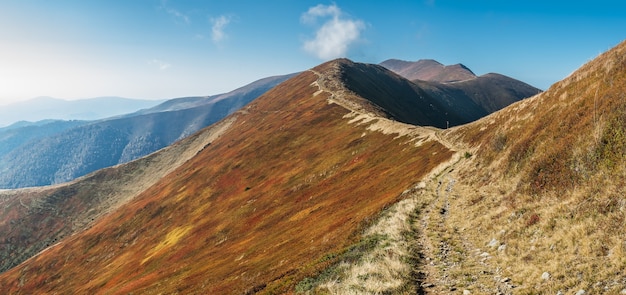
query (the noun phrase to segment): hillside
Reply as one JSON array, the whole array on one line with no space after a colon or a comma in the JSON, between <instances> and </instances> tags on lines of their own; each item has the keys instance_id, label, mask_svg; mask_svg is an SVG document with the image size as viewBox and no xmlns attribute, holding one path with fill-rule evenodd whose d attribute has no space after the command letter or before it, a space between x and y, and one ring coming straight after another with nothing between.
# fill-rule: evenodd
<instances>
[{"instance_id":1,"label":"hillside","mask_svg":"<svg viewBox=\"0 0 626 295\"><path fill-rule=\"evenodd\" d=\"M493 113L508 106L513 103L529 97L533 96L542 92L541 90L525 83L507 76L495 73L489 73L472 79L454 83L449 83L442 85L453 91L460 92L464 95L468 96L473 101L489 113Z\"/></svg>"},{"instance_id":2,"label":"hillside","mask_svg":"<svg viewBox=\"0 0 626 295\"><path fill-rule=\"evenodd\" d=\"M368 246L360 240L360 233L383 208L403 198L403 190L412 186L435 167L451 159L453 152L435 140L432 130L386 120L367 110L376 110L373 104L345 89L339 73L352 65L340 60L325 64L297 76L271 90L249 105L228 118L233 124L194 157L129 202L95 222L88 230L70 237L0 276L0 289L13 293L37 293L44 292L125 294L129 292L199 293L220 294L228 293L283 292L293 289L298 282L321 271L356 249Z\"/></svg>"},{"instance_id":3,"label":"hillside","mask_svg":"<svg viewBox=\"0 0 626 295\"><path fill-rule=\"evenodd\" d=\"M626 98L626 41L616 47L601 55L543 93L513 105L473 123L442 133L448 141L467 147L473 155L470 160L454 165L440 176L441 186L450 189L431 205L430 223L421 229L429 233L434 267L429 268L434 289L444 293L452 288L465 289L478 293L496 292L522 294L549 293L573 294L583 290L588 294L626 294L626 190ZM439 208L445 208L445 214L439 214Z\"/></svg>"},{"instance_id":4,"label":"hillside","mask_svg":"<svg viewBox=\"0 0 626 295\"><path fill-rule=\"evenodd\" d=\"M89 123L88 121L71 121L49 120L34 122L29 122L21 121L0 129L0 158L14 150L33 140L57 134L69 129Z\"/></svg>"},{"instance_id":5,"label":"hillside","mask_svg":"<svg viewBox=\"0 0 626 295\"><path fill-rule=\"evenodd\" d=\"M152 108L121 116L95 122L77 124L74 128L54 129L59 123L36 128L29 126L11 131L8 137L0 139L7 144L0 149L0 188L16 188L56 184L71 180L102 168L130 161L153 152L187 136L225 117L283 81L295 75L294 74L264 78L225 94L206 97L192 97L173 99ZM420 81L411 82L380 66L352 63L342 73L348 89L373 102L385 117L416 125L445 128L471 122L514 102L538 92L536 88L504 76L492 74L461 82L448 84Z\"/></svg>"},{"instance_id":6,"label":"hillside","mask_svg":"<svg viewBox=\"0 0 626 295\"><path fill-rule=\"evenodd\" d=\"M100 170L75 181L58 185L38 188L28 188L16 190L0 190L0 230L3 234L0 238L0 272L13 267L48 247L75 233L83 230L104 214L112 211L137 195L199 152L221 134L232 121L226 120L209 128L200 134L195 134L158 152L130 163Z\"/></svg>"},{"instance_id":7,"label":"hillside","mask_svg":"<svg viewBox=\"0 0 626 295\"><path fill-rule=\"evenodd\" d=\"M430 96L436 97L450 105L454 112L464 115L466 118L464 123L468 123L482 117L495 112L513 103L540 93L541 90L515 79L499 74L491 73L471 79L459 82L451 83L441 83L426 81L415 80L414 83ZM467 103L454 106L454 102L459 102L459 101Z\"/></svg>"},{"instance_id":8,"label":"hillside","mask_svg":"<svg viewBox=\"0 0 626 295\"><path fill-rule=\"evenodd\" d=\"M262 79L225 94L208 97L173 99L152 108L127 115L94 122L58 122L37 127L29 126L9 130L4 133L0 128L0 188L18 188L62 183L103 168L127 162L149 154L218 121L242 107L261 94L292 75L286 75Z\"/></svg>"}]
</instances>

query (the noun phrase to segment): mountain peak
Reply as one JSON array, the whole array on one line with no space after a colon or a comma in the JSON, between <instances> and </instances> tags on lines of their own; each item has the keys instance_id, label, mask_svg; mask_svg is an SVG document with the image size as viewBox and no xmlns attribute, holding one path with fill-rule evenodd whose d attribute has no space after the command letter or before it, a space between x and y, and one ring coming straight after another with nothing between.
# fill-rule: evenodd
<instances>
[{"instance_id":1,"label":"mountain peak","mask_svg":"<svg viewBox=\"0 0 626 295\"><path fill-rule=\"evenodd\" d=\"M445 83L448 82L453 82L466 80L475 78L476 76L469 68L462 64L448 65L449 66L444 65L437 61L432 59L423 59L413 62L394 59L390 59L379 64L409 80L420 80Z\"/></svg>"}]
</instances>

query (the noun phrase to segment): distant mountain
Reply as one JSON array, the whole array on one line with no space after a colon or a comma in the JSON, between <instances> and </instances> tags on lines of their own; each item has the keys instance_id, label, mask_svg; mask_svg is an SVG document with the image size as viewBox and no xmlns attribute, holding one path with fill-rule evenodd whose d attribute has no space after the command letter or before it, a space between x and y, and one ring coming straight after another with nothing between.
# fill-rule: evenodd
<instances>
[{"instance_id":1,"label":"distant mountain","mask_svg":"<svg viewBox=\"0 0 626 295\"><path fill-rule=\"evenodd\" d=\"M417 80L412 81L431 96L439 98L447 102L454 112L458 113L466 117L466 123L477 119L486 115L497 111L513 103L540 93L541 90L518 80L499 74L490 73L472 79L451 83L442 83ZM465 102L467 104L458 104L459 101Z\"/></svg>"},{"instance_id":2,"label":"distant mountain","mask_svg":"<svg viewBox=\"0 0 626 295\"><path fill-rule=\"evenodd\" d=\"M0 127L6 126L19 121L39 121L47 119L64 120L95 120L118 115L134 112L141 109L152 107L162 102L162 100L148 100L132 99L117 97L103 97L75 100L66 100L48 97L39 97L24 101L15 103L0 107Z\"/></svg>"},{"instance_id":3,"label":"distant mountain","mask_svg":"<svg viewBox=\"0 0 626 295\"><path fill-rule=\"evenodd\" d=\"M185 97L168 100L154 107L142 110L129 115L131 116L141 114L169 111L174 111L183 109L187 109L199 106L216 103L221 100L228 100L233 102L234 104L242 106L248 103L250 98L254 98L259 96L282 82L296 75L297 73L275 76L274 76L261 79L227 93L212 96L196 97Z\"/></svg>"},{"instance_id":4,"label":"distant mountain","mask_svg":"<svg viewBox=\"0 0 626 295\"><path fill-rule=\"evenodd\" d=\"M3 132L0 128L0 136L6 134L4 138L0 137L0 178L0 188L16 188L54 184L71 180L99 169L127 162L146 155L164 147L222 119L248 103L269 89L293 75L285 75L260 80L228 93L211 97L192 97L173 100L155 108L109 119L92 122L61 122L40 127L28 126Z\"/></svg>"},{"instance_id":5,"label":"distant mountain","mask_svg":"<svg viewBox=\"0 0 626 295\"><path fill-rule=\"evenodd\" d=\"M15 149L23 148L24 145L31 141L55 135L64 131L75 127L84 125L90 123L87 121L79 121L43 120L45 121L31 122L21 121L0 129L0 159Z\"/></svg>"},{"instance_id":6,"label":"distant mountain","mask_svg":"<svg viewBox=\"0 0 626 295\"><path fill-rule=\"evenodd\" d=\"M450 65L446 66L434 60L429 59L425 59L414 62L412 62L394 59L390 59L379 64L395 72L409 80L420 80L438 82L450 82L461 81L475 78L477 76L468 68L461 64Z\"/></svg>"}]
</instances>

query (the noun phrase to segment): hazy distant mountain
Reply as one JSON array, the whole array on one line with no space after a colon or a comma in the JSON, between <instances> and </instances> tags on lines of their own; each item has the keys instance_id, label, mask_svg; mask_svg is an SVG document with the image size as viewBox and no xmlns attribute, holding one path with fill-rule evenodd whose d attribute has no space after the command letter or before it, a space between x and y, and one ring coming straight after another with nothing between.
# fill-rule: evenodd
<instances>
[{"instance_id":1,"label":"hazy distant mountain","mask_svg":"<svg viewBox=\"0 0 626 295\"><path fill-rule=\"evenodd\" d=\"M0 106L0 128L19 121L39 121L47 119L64 120L95 120L118 115L134 112L146 108L152 107L162 102L164 100L148 100L132 99L117 97L103 97L75 100L66 100L48 97L39 97L3 106Z\"/></svg>"},{"instance_id":2,"label":"hazy distant mountain","mask_svg":"<svg viewBox=\"0 0 626 295\"><path fill-rule=\"evenodd\" d=\"M75 127L87 124L89 121L79 121L75 120L71 121L53 120L43 120L45 121L31 122L21 121L0 129L0 159L12 151L21 147L25 144L29 142L40 138L49 137Z\"/></svg>"},{"instance_id":3,"label":"hazy distant mountain","mask_svg":"<svg viewBox=\"0 0 626 295\"><path fill-rule=\"evenodd\" d=\"M221 100L228 100L233 102L234 104L242 106L246 104L250 101L250 98L254 98L259 96L280 83L296 75L297 73L275 76L260 79L249 84L227 93L212 96L192 97L187 97L171 99L153 107L139 111L130 115L144 114L167 111L172 111L191 108L203 105L216 103Z\"/></svg>"},{"instance_id":4,"label":"hazy distant mountain","mask_svg":"<svg viewBox=\"0 0 626 295\"><path fill-rule=\"evenodd\" d=\"M429 59L425 59L414 62L393 59L389 59L379 64L395 72L409 80L419 80L439 82L446 82L461 81L474 78L477 76L468 68L461 64L450 65L446 66L434 60Z\"/></svg>"},{"instance_id":5,"label":"hazy distant mountain","mask_svg":"<svg viewBox=\"0 0 626 295\"><path fill-rule=\"evenodd\" d=\"M293 75L285 75L260 80L225 94L207 97L195 97L174 99L152 109L131 114L93 122L56 122L50 125L21 127L16 129L7 126L6 131L0 130L0 188L15 188L53 184L71 180L96 170L133 160L151 153L218 121L242 107L269 89Z\"/></svg>"}]
</instances>

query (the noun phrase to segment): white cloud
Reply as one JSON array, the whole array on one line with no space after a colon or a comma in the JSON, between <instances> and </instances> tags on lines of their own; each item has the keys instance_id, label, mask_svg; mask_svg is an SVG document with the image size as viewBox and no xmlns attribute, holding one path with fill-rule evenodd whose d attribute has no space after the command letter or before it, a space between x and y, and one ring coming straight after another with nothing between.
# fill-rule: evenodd
<instances>
[{"instance_id":1,"label":"white cloud","mask_svg":"<svg viewBox=\"0 0 626 295\"><path fill-rule=\"evenodd\" d=\"M217 43L223 40L227 36L224 31L225 27L231 22L231 18L223 15L216 18L211 18L212 28L211 36L213 41Z\"/></svg>"},{"instance_id":2,"label":"white cloud","mask_svg":"<svg viewBox=\"0 0 626 295\"><path fill-rule=\"evenodd\" d=\"M316 19L319 17L331 16L337 19L341 14L341 10L335 4L328 6L321 4L317 5L317 6L309 8L309 10L301 16L301 21L304 23L315 23Z\"/></svg>"},{"instance_id":3,"label":"white cloud","mask_svg":"<svg viewBox=\"0 0 626 295\"><path fill-rule=\"evenodd\" d=\"M164 61L157 59L153 59L149 61L148 60L148 64L154 66L155 66L160 70L165 70L171 67L171 64L168 63Z\"/></svg>"},{"instance_id":4,"label":"white cloud","mask_svg":"<svg viewBox=\"0 0 626 295\"><path fill-rule=\"evenodd\" d=\"M354 20L344 16L340 8L334 4L330 5L324 5L320 4L311 8L301 16L301 22L305 24L316 25L318 19L324 19L324 23L316 29L315 38L304 41L303 48L306 52L314 55L319 58L325 60L345 56L350 46L355 42L359 40L361 32L365 29L365 25L363 21L359 20Z\"/></svg>"},{"instance_id":5,"label":"white cloud","mask_svg":"<svg viewBox=\"0 0 626 295\"><path fill-rule=\"evenodd\" d=\"M191 22L189 16L175 9L168 6L167 4L167 0L162 0L161 3L160 8L164 10L167 13L173 16L177 19L181 19L184 23L188 24Z\"/></svg>"}]
</instances>

